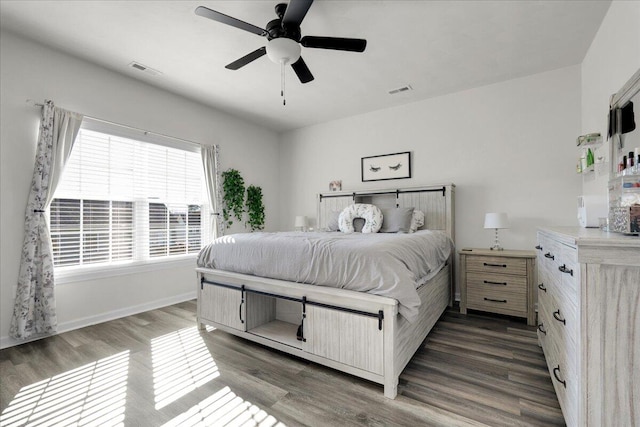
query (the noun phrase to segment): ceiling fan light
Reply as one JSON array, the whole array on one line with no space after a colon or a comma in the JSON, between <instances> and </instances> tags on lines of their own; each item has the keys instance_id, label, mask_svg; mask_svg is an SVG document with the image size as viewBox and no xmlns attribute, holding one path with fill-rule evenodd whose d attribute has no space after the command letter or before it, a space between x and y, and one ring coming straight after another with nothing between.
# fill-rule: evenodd
<instances>
[{"instance_id":1,"label":"ceiling fan light","mask_svg":"<svg viewBox=\"0 0 640 427\"><path fill-rule=\"evenodd\" d=\"M285 37L279 37L281 38L276 38L269 41L266 47L266 51L267 55L272 62L279 64L295 63L300 58L301 52L301 48L298 42Z\"/></svg>"}]
</instances>

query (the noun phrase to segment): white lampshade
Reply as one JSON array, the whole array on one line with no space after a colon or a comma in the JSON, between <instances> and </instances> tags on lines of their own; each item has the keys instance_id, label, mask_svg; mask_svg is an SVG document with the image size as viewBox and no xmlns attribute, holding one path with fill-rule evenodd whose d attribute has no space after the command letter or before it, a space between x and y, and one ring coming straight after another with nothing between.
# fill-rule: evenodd
<instances>
[{"instance_id":1,"label":"white lampshade","mask_svg":"<svg viewBox=\"0 0 640 427\"><path fill-rule=\"evenodd\" d=\"M282 63L287 64L293 64L300 58L301 50L299 43L294 40L284 37L276 38L269 41L266 47L266 52L269 59L273 62L278 64Z\"/></svg>"},{"instance_id":2,"label":"white lampshade","mask_svg":"<svg viewBox=\"0 0 640 427\"><path fill-rule=\"evenodd\" d=\"M295 218L295 222L294 226L296 227L305 228L307 225L307 217L305 216L296 216Z\"/></svg>"},{"instance_id":3,"label":"white lampshade","mask_svg":"<svg viewBox=\"0 0 640 427\"><path fill-rule=\"evenodd\" d=\"M509 222L508 217L506 213L486 213L485 217L484 228L487 229L505 229L509 228Z\"/></svg>"}]
</instances>

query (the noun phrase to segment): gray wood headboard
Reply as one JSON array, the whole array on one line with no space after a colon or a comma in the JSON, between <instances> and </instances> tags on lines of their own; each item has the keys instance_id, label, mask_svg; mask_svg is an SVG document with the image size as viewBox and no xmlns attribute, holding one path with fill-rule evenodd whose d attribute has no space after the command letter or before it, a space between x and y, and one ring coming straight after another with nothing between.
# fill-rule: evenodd
<instances>
[{"instance_id":1,"label":"gray wood headboard","mask_svg":"<svg viewBox=\"0 0 640 427\"><path fill-rule=\"evenodd\" d=\"M355 203L364 203L373 204L379 207L413 207L425 213L425 224L422 229L441 230L445 231L455 243L454 203L455 189L455 184L438 185L404 188L391 188L371 190L329 192L317 194L317 207L318 229L326 229L329 214L334 211L339 212L349 205Z\"/></svg>"}]
</instances>

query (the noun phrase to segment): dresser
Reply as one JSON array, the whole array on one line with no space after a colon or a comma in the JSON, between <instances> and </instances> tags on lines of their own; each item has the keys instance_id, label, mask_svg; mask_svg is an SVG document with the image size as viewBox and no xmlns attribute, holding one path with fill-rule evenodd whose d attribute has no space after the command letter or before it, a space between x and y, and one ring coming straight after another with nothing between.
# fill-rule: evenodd
<instances>
[{"instance_id":1,"label":"dresser","mask_svg":"<svg viewBox=\"0 0 640 427\"><path fill-rule=\"evenodd\" d=\"M537 237L538 336L567 426L640 426L640 238L576 227L550 227L538 229Z\"/></svg>"},{"instance_id":2,"label":"dresser","mask_svg":"<svg viewBox=\"0 0 640 427\"><path fill-rule=\"evenodd\" d=\"M471 309L526 318L529 325L535 325L534 296L535 265L536 255L535 251L517 250L508 250L498 251L486 249L473 249L465 248L458 252L460 261L460 273L461 295L460 312L466 315L467 309Z\"/></svg>"}]
</instances>

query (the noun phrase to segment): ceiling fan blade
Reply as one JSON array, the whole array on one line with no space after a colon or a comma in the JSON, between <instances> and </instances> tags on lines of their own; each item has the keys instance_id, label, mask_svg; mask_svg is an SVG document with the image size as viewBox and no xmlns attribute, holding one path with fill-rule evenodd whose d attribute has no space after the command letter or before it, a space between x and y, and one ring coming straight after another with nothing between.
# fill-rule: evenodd
<instances>
[{"instance_id":1,"label":"ceiling fan blade","mask_svg":"<svg viewBox=\"0 0 640 427\"><path fill-rule=\"evenodd\" d=\"M345 38L325 37L305 36L300 40L300 44L305 47L312 48L330 49L337 50L359 52L363 52L366 47L367 41L363 39Z\"/></svg>"},{"instance_id":2,"label":"ceiling fan blade","mask_svg":"<svg viewBox=\"0 0 640 427\"><path fill-rule=\"evenodd\" d=\"M223 23L246 31L262 36L267 36L267 31L261 28L240 20L221 13L208 8L203 6L198 6L195 11L196 15L211 19L218 22Z\"/></svg>"},{"instance_id":3,"label":"ceiling fan blade","mask_svg":"<svg viewBox=\"0 0 640 427\"><path fill-rule=\"evenodd\" d=\"M315 79L301 56L296 62L291 65L294 71L298 77L301 83L307 83Z\"/></svg>"},{"instance_id":4,"label":"ceiling fan blade","mask_svg":"<svg viewBox=\"0 0 640 427\"><path fill-rule=\"evenodd\" d=\"M306 15L310 7L314 0L290 0L282 20L283 25L289 25L299 27L301 23Z\"/></svg>"},{"instance_id":5,"label":"ceiling fan blade","mask_svg":"<svg viewBox=\"0 0 640 427\"><path fill-rule=\"evenodd\" d=\"M262 47L258 49L229 64L224 67L231 70L236 70L263 56L266 54L266 47Z\"/></svg>"}]
</instances>

